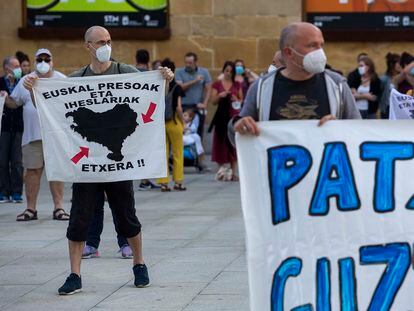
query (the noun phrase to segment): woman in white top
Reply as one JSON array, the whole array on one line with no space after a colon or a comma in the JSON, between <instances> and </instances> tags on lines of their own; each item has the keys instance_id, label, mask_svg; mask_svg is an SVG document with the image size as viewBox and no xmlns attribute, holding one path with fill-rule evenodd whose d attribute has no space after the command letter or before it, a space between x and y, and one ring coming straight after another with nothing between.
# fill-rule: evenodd
<instances>
[{"instance_id":1,"label":"woman in white top","mask_svg":"<svg viewBox=\"0 0 414 311\"><path fill-rule=\"evenodd\" d=\"M373 119L377 118L378 104L379 99L381 96L381 82L375 70L375 66L372 60L367 57L363 57L359 63L358 71L361 76L361 83L358 85L350 85L351 89L356 101L356 104L361 114L362 118L367 119Z\"/></svg>"}]
</instances>

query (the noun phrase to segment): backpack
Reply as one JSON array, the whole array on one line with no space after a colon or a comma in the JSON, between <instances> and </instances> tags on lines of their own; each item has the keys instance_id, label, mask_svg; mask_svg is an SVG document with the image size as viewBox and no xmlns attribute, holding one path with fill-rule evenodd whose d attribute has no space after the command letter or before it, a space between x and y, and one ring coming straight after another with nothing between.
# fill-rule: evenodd
<instances>
[{"instance_id":1,"label":"backpack","mask_svg":"<svg viewBox=\"0 0 414 311\"><path fill-rule=\"evenodd\" d=\"M165 98L165 121L169 121L173 119L174 115L173 102L173 95L175 90L177 86L177 84L174 85L174 86L169 92Z\"/></svg>"}]
</instances>

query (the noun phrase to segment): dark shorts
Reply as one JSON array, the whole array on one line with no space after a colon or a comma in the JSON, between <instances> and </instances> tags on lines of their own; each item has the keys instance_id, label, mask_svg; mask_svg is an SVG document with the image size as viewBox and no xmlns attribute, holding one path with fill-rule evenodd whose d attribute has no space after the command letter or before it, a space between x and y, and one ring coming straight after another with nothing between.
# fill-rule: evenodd
<instances>
[{"instance_id":1,"label":"dark shorts","mask_svg":"<svg viewBox=\"0 0 414 311\"><path fill-rule=\"evenodd\" d=\"M123 182L103 183L73 183L72 205L70 215L69 225L67 231L67 238L72 241L82 242L87 240L89 226L94 215L95 209L98 203L99 194L105 192L107 196L109 205L113 214L114 222L117 233L127 238L133 237L137 235L141 232L141 225L136 215L133 185L133 181L121 181Z\"/></svg>"}]
</instances>

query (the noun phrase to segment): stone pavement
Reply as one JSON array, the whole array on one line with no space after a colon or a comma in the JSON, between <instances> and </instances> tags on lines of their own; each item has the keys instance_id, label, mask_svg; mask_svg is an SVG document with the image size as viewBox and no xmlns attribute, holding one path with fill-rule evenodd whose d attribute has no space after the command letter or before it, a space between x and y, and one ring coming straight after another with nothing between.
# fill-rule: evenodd
<instances>
[{"instance_id":1,"label":"stone pavement","mask_svg":"<svg viewBox=\"0 0 414 311\"><path fill-rule=\"evenodd\" d=\"M0 204L0 310L111 310L176 311L248 310L248 291L244 239L245 235L240 204L238 183L219 183L214 181L214 175L186 174L187 192L162 193L158 191L136 191L137 214L143 225L144 256L149 269L152 286L141 290L133 287L132 260L120 259L111 214L106 205L105 224L100 248L101 258L83 260L82 271L83 293L64 297L57 295L57 288L62 285L69 272L69 264L65 234L67 223L52 220L52 203L45 179L43 177L38 209L39 220L25 223L16 222L14 217L25 208L25 204ZM64 209L70 210L70 186L65 186Z\"/></svg>"}]
</instances>

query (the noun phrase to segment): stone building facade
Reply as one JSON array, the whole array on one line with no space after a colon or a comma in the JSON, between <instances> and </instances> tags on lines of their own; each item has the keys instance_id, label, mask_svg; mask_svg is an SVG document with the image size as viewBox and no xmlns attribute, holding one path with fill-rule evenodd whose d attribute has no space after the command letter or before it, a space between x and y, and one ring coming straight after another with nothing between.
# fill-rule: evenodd
<instances>
[{"instance_id":1,"label":"stone building facade","mask_svg":"<svg viewBox=\"0 0 414 311\"><path fill-rule=\"evenodd\" d=\"M302 0L170 0L170 21L172 36L168 41L114 41L114 56L117 60L128 63L134 63L135 51L139 48L149 49L152 59L160 59L168 56L180 67L183 63L183 55L190 50L199 54L200 64L209 68L214 76L219 72L224 61L239 58L244 59L248 66L259 72L267 68L278 45L278 36L281 28L288 23L301 20L302 16ZM56 68L67 73L85 64L88 60L88 56L82 46L82 40L23 40L18 37L17 30L22 24L21 0L5 1L1 0L0 5L0 57L13 54L18 48L32 56L35 50L40 47L48 47L54 54ZM368 37L366 42L340 43L333 43L327 42L326 49L330 65L346 73L354 67L356 54L362 51L366 52L373 57L380 73L385 70L384 57L388 51L399 52L411 50L412 44L403 42L399 43L370 43Z\"/></svg>"}]
</instances>

